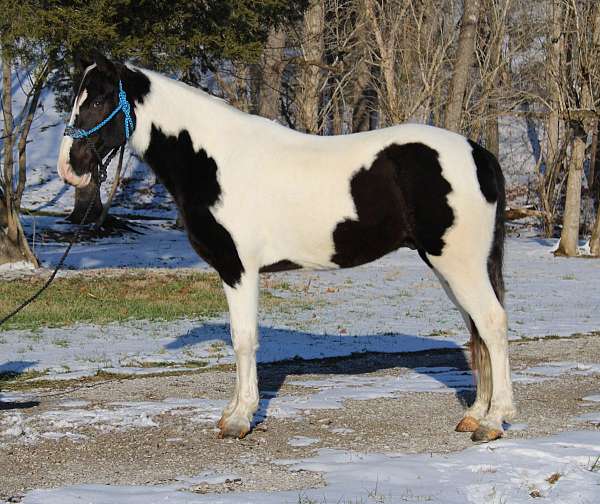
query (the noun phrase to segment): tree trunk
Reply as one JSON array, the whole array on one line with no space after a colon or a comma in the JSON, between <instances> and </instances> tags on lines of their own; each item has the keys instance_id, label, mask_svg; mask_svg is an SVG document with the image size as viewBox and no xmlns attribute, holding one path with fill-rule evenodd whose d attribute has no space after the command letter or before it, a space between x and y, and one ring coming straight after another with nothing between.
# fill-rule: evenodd
<instances>
[{"instance_id":1,"label":"tree trunk","mask_svg":"<svg viewBox=\"0 0 600 504\"><path fill-rule=\"evenodd\" d=\"M588 184L594 203L598 206L600 206L600 144L599 140L600 126L600 121L595 120L595 125L593 131L591 149L590 174Z\"/></svg>"},{"instance_id":2,"label":"tree trunk","mask_svg":"<svg viewBox=\"0 0 600 504\"><path fill-rule=\"evenodd\" d=\"M11 60L6 51L2 52L2 78L3 88L2 105L4 125L4 134L3 149L4 163L3 167L4 173L4 182L3 193L5 200L5 210L7 214L6 219L8 228L6 232L9 240L16 242L17 235L16 228L10 226L12 219L11 215L14 201L13 192L13 173L14 157L13 153L14 145L14 121L12 109L12 77Z\"/></svg>"},{"instance_id":3,"label":"tree trunk","mask_svg":"<svg viewBox=\"0 0 600 504\"><path fill-rule=\"evenodd\" d=\"M450 88L448 102L446 110L445 127L448 129L459 132L461 128L461 121L464 97L471 65L473 60L478 17L480 5L480 0L464 0L464 7L453 73Z\"/></svg>"},{"instance_id":4,"label":"tree trunk","mask_svg":"<svg viewBox=\"0 0 600 504\"><path fill-rule=\"evenodd\" d=\"M579 134L575 134L572 147L572 153L569 165L569 170L567 182L567 190L565 202L565 209L563 219L563 226L560 240L556 255L577 256L581 207L581 190L582 184L583 166L585 158L585 139Z\"/></svg>"},{"instance_id":5,"label":"tree trunk","mask_svg":"<svg viewBox=\"0 0 600 504\"><path fill-rule=\"evenodd\" d=\"M23 120L19 133L18 148L18 157L19 175L17 187L15 194L15 208L19 211L26 182L26 175L27 161L26 156L27 140L35 114L37 110L41 93L50 70L51 69L47 61L39 67L34 77L29 106L27 110L27 114Z\"/></svg>"},{"instance_id":6,"label":"tree trunk","mask_svg":"<svg viewBox=\"0 0 600 504\"><path fill-rule=\"evenodd\" d=\"M504 64L502 56L502 46L505 40L507 18L511 0L505 0L502 5L496 7L494 3L493 10L487 21L488 25L491 27L492 36L489 45L489 65L488 70L490 74L486 82L484 92L487 102L487 109L485 131L485 140L486 148L499 159L499 120L498 97L503 95L501 88L504 83Z\"/></svg>"},{"instance_id":7,"label":"tree trunk","mask_svg":"<svg viewBox=\"0 0 600 504\"><path fill-rule=\"evenodd\" d=\"M352 104L352 115L351 132L357 132L367 131L370 129L371 115L374 106L373 99L373 91L370 86L371 72L367 60L366 50L367 42L366 26L362 23L360 29L356 35L360 45L360 51L357 57L356 67L354 72L355 78L351 94Z\"/></svg>"},{"instance_id":8,"label":"tree trunk","mask_svg":"<svg viewBox=\"0 0 600 504\"><path fill-rule=\"evenodd\" d=\"M91 204L92 206L84 224L92 223L97 221L103 212L103 207L100 192L100 188L94 177L92 177L90 183L85 187L75 189L75 204L71 213L67 218L68 221L76 224L81 224L88 206Z\"/></svg>"},{"instance_id":9,"label":"tree trunk","mask_svg":"<svg viewBox=\"0 0 600 504\"><path fill-rule=\"evenodd\" d=\"M597 207L597 214L590 241L590 246L592 256L600 257L600 203Z\"/></svg>"},{"instance_id":10,"label":"tree trunk","mask_svg":"<svg viewBox=\"0 0 600 504\"><path fill-rule=\"evenodd\" d=\"M319 116L320 102L321 66L324 49L323 35L324 23L324 9L322 1L312 0L304 18L302 49L304 58L302 67L300 68L298 105L300 118L305 131L309 133L316 133L320 132Z\"/></svg>"},{"instance_id":11,"label":"tree trunk","mask_svg":"<svg viewBox=\"0 0 600 504\"><path fill-rule=\"evenodd\" d=\"M257 97L257 111L258 115L274 120L278 120L280 113L280 105L282 76L284 68L284 51L286 39L285 32L281 29L276 30L271 30L261 60L259 82Z\"/></svg>"},{"instance_id":12,"label":"tree trunk","mask_svg":"<svg viewBox=\"0 0 600 504\"><path fill-rule=\"evenodd\" d=\"M3 168L4 174L4 186L1 194L3 202L0 206L0 220L4 225L0 230L0 264L11 263L22 261L28 262L39 268L39 263L31 251L19 219L19 213L15 206L15 195L13 191L13 178L14 158L13 154L14 142L14 121L12 109L12 61L6 50L2 50L2 104L4 124L4 139L3 146L4 164Z\"/></svg>"},{"instance_id":13,"label":"tree trunk","mask_svg":"<svg viewBox=\"0 0 600 504\"><path fill-rule=\"evenodd\" d=\"M379 92L379 103L381 111L380 120L380 125L387 126L400 123L406 120L399 102L399 91L397 83L395 63L395 51L394 38L388 36L387 40L380 22L380 17L382 16L380 3L373 0L365 0L365 12L369 23L369 27L373 34L377 48L379 59L378 64L380 71L380 77L382 81Z\"/></svg>"},{"instance_id":14,"label":"tree trunk","mask_svg":"<svg viewBox=\"0 0 600 504\"><path fill-rule=\"evenodd\" d=\"M562 0L554 0L552 24L549 39L547 58L549 90L549 100L551 109L546 122L546 153L544 161L544 171L540 175L540 183L539 194L542 206L545 213L544 222L545 234L548 238L554 234L555 192L556 180L561 168L563 156L559 147L561 97L561 59L565 46L562 32L563 6Z\"/></svg>"},{"instance_id":15,"label":"tree trunk","mask_svg":"<svg viewBox=\"0 0 600 504\"><path fill-rule=\"evenodd\" d=\"M591 116L585 116L578 120L572 120L571 126L574 131L574 138L567 182L567 189L561 236L556 255L562 255L573 256L577 255L581 208L581 196L583 171L586 154L585 152L588 132L595 128L595 124ZM572 99L570 108L586 111L592 110L594 106L592 73L597 55L595 51L591 51L587 41L583 38L580 29L568 32L572 38L569 47L572 57L570 61L572 73L570 86L574 89L580 89L580 100ZM600 46L600 7L596 2L587 13L592 21L590 31L594 46Z\"/></svg>"}]
</instances>

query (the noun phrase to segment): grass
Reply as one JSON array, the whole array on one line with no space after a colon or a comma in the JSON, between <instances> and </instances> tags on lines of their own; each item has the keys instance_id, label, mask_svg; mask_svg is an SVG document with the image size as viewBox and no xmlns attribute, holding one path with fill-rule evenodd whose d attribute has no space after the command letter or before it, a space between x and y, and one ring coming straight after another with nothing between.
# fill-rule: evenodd
<instances>
[{"instance_id":1,"label":"grass","mask_svg":"<svg viewBox=\"0 0 600 504\"><path fill-rule=\"evenodd\" d=\"M162 320L167 321L185 317L196 318L210 318L226 311L227 307L221 283L217 274L198 272L184 274L178 273L128 272L118 276L81 275L56 279L52 286L38 299L1 327L0 330L15 329L37 329L41 327L57 327L71 325L78 322L101 324L131 320ZM43 283L42 279L29 278L0 283L0 316L4 314L34 293ZM268 309L279 302L279 298L267 292L262 295L262 306ZM58 340L54 343L61 347L66 342Z\"/></svg>"}]
</instances>

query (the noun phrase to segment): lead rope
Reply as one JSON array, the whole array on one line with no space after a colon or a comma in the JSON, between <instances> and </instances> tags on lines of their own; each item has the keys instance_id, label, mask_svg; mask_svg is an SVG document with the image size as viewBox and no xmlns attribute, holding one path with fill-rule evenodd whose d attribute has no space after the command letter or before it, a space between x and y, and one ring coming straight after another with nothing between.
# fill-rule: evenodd
<instances>
[{"instance_id":1,"label":"lead rope","mask_svg":"<svg viewBox=\"0 0 600 504\"><path fill-rule=\"evenodd\" d=\"M50 285L63 265L74 243L80 239L82 228L72 238L52 273L41 288L34 294L11 312L0 320L0 326L13 317L23 309L37 299ZM121 150L118 171L120 172L123 159L123 155L125 144L112 150L104 162L98 152L93 143L86 136L87 144L98 158L98 182L100 187L107 177L107 169L110 163L118 151ZM78 226L84 226L91 210L95 201L92 198Z\"/></svg>"}]
</instances>

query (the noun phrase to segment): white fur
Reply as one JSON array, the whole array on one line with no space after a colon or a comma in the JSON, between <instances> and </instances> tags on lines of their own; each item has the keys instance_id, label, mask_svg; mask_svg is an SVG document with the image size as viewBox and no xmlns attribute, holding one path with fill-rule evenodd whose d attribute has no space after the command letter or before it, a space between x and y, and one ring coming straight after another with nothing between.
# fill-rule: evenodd
<instances>
[{"instance_id":1,"label":"white fur","mask_svg":"<svg viewBox=\"0 0 600 504\"><path fill-rule=\"evenodd\" d=\"M91 174L87 173L81 176L77 175L73 170L69 160L71 148L73 144L73 138L67 136L63 136L59 152L59 156L57 162L57 170L60 177L67 183L76 187L83 187L90 183L91 178ZM70 126L74 125L79 113L80 108L87 98L88 95L87 90L80 87L74 105L69 121ZM96 66L96 63L86 68L82 80L82 85L88 72Z\"/></svg>"}]
</instances>

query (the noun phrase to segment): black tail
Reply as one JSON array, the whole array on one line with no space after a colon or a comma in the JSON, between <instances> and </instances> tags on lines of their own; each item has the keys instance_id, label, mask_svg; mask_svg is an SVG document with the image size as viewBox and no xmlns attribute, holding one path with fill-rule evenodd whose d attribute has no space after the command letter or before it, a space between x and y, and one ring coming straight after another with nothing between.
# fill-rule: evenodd
<instances>
[{"instance_id":1,"label":"black tail","mask_svg":"<svg viewBox=\"0 0 600 504\"><path fill-rule=\"evenodd\" d=\"M505 180L500 165L494 156L490 156L492 166L495 176L497 191L496 211L494 233L492 247L488 259L488 272L491 283L499 302L503 305L505 289L503 275L503 264L505 233L505 213L506 205Z\"/></svg>"},{"instance_id":2,"label":"black tail","mask_svg":"<svg viewBox=\"0 0 600 504\"><path fill-rule=\"evenodd\" d=\"M493 242L488 258L488 274L496 296L502 305L504 301L504 285L502 269L503 263L505 232L505 209L506 205L505 182L501 168L495 156L477 143L469 140L472 150L473 157L477 170L477 176L482 194L490 204L496 201L496 211Z\"/></svg>"}]
</instances>

